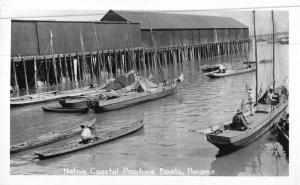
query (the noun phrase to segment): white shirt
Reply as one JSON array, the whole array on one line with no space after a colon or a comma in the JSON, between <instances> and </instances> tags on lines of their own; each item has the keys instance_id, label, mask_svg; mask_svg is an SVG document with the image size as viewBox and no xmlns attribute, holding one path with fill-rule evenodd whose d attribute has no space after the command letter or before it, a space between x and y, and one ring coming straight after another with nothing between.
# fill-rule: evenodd
<instances>
[{"instance_id":1,"label":"white shirt","mask_svg":"<svg viewBox=\"0 0 300 185\"><path fill-rule=\"evenodd\" d=\"M84 128L81 134L82 137L91 137L92 136L91 131L89 128Z\"/></svg>"}]
</instances>

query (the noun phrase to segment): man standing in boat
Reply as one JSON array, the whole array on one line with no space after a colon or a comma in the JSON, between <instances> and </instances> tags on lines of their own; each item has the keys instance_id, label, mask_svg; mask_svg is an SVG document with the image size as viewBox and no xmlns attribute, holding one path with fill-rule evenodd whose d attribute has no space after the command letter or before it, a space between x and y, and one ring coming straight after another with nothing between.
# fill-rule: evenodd
<instances>
[{"instance_id":1,"label":"man standing in boat","mask_svg":"<svg viewBox=\"0 0 300 185\"><path fill-rule=\"evenodd\" d=\"M254 100L254 95L252 89L253 88L249 88L247 91L248 98L248 102L250 111L250 115L253 116L254 116L254 106L253 108Z\"/></svg>"},{"instance_id":2,"label":"man standing in boat","mask_svg":"<svg viewBox=\"0 0 300 185\"><path fill-rule=\"evenodd\" d=\"M247 127L248 123L246 119L243 114L243 111L240 109L238 109L236 114L233 118L232 124L231 127L232 129L240 131L245 131L248 127L248 125Z\"/></svg>"}]
</instances>

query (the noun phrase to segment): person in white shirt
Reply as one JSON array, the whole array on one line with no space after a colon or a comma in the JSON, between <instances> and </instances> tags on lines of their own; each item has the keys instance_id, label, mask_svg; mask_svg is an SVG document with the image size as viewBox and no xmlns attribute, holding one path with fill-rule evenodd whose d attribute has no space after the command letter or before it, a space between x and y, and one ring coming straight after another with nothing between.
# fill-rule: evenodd
<instances>
[{"instance_id":1,"label":"person in white shirt","mask_svg":"<svg viewBox=\"0 0 300 185\"><path fill-rule=\"evenodd\" d=\"M89 127L85 125L81 125L82 130L81 137L83 143L87 143L91 141L93 138L94 140L94 137L90 128L87 128Z\"/></svg>"},{"instance_id":2,"label":"person in white shirt","mask_svg":"<svg viewBox=\"0 0 300 185\"><path fill-rule=\"evenodd\" d=\"M254 102L254 96L253 92L251 88L249 88L247 92L248 96L248 102L250 111L250 115L253 116L254 114L254 106L253 108Z\"/></svg>"}]
</instances>

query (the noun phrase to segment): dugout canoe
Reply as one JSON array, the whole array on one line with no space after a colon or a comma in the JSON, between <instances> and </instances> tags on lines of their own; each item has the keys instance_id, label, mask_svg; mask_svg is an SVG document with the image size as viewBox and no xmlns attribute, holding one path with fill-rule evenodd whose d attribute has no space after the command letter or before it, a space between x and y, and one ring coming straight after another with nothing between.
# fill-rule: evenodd
<instances>
[{"instance_id":1,"label":"dugout canoe","mask_svg":"<svg viewBox=\"0 0 300 185\"><path fill-rule=\"evenodd\" d=\"M30 149L35 148L49 144L65 139L69 138L73 136L81 133L82 129L81 130L81 125L86 125L89 127L93 127L93 126L95 123L96 119L92 119L94 120L86 121L75 127L67 129L62 131L52 132L41 136L37 138L33 139L20 143L15 144L10 146L10 154L15 153L23 151Z\"/></svg>"},{"instance_id":2,"label":"dugout canoe","mask_svg":"<svg viewBox=\"0 0 300 185\"><path fill-rule=\"evenodd\" d=\"M221 78L223 77L236 75L252 72L254 72L256 69L256 67L247 68L249 67L245 68L244 68L233 70L226 70L225 73L218 73L220 72L210 73L206 74L206 76L208 76L210 78Z\"/></svg>"},{"instance_id":3,"label":"dugout canoe","mask_svg":"<svg viewBox=\"0 0 300 185\"><path fill-rule=\"evenodd\" d=\"M88 101L88 107L95 111L97 113L106 112L116 110L135 105L141 103L165 97L173 94L177 91L178 83L182 82L183 80L183 74L181 74L179 78L173 81L166 85L167 84L160 84L157 88L142 92L130 92L116 98L107 100L92 100Z\"/></svg>"},{"instance_id":4,"label":"dugout canoe","mask_svg":"<svg viewBox=\"0 0 300 185\"><path fill-rule=\"evenodd\" d=\"M244 131L239 131L232 129L227 125L216 130L211 133L206 134L207 141L219 148L221 153L228 153L235 150L243 147L249 144L257 139L261 136L271 128L275 122L279 120L284 112L288 104L288 100L287 100L286 96L282 95L279 103L275 106L273 111L271 110L271 106L266 104L259 104L255 107L256 109L254 116L246 116L246 118L250 124L248 129Z\"/></svg>"},{"instance_id":5,"label":"dugout canoe","mask_svg":"<svg viewBox=\"0 0 300 185\"><path fill-rule=\"evenodd\" d=\"M90 110L89 109L86 105L85 107L42 107L42 108L45 112L49 112L64 113L86 113Z\"/></svg>"},{"instance_id":6,"label":"dugout canoe","mask_svg":"<svg viewBox=\"0 0 300 185\"><path fill-rule=\"evenodd\" d=\"M68 142L54 147L49 148L43 151L37 151L33 153L38 156L40 160L41 159L45 159L62 155L84 149L104 143L110 141L114 140L121 137L125 136L138 130L142 128L144 124L142 119L133 123L127 126L122 127L111 131L97 133L97 140L84 144L80 141L77 140L72 142Z\"/></svg>"}]
</instances>

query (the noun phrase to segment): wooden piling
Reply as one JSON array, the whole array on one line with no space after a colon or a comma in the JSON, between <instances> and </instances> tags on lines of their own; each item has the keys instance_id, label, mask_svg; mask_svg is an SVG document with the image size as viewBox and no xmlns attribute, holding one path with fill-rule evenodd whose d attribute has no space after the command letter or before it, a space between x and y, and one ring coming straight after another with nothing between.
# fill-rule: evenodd
<instances>
[{"instance_id":1,"label":"wooden piling","mask_svg":"<svg viewBox=\"0 0 300 185\"><path fill-rule=\"evenodd\" d=\"M28 83L27 76L26 66L24 58L22 58L23 67L24 71L25 83L26 87L26 91L30 90L29 89Z\"/></svg>"},{"instance_id":2,"label":"wooden piling","mask_svg":"<svg viewBox=\"0 0 300 185\"><path fill-rule=\"evenodd\" d=\"M33 59L34 63L34 74L35 86L36 90L38 88L37 79L37 66L36 59L35 55Z\"/></svg>"},{"instance_id":3,"label":"wooden piling","mask_svg":"<svg viewBox=\"0 0 300 185\"><path fill-rule=\"evenodd\" d=\"M63 70L61 62L63 61L61 61L61 57L62 56L58 55L59 62L60 74L60 81L62 84L63 80Z\"/></svg>"},{"instance_id":4,"label":"wooden piling","mask_svg":"<svg viewBox=\"0 0 300 185\"><path fill-rule=\"evenodd\" d=\"M66 77L69 81L70 80L69 77L69 75L67 63L66 54L64 54L64 63L66 75Z\"/></svg>"},{"instance_id":5,"label":"wooden piling","mask_svg":"<svg viewBox=\"0 0 300 185\"><path fill-rule=\"evenodd\" d=\"M46 84L49 85L49 75L48 66L48 62L46 57L44 57L45 67L45 72L46 80Z\"/></svg>"},{"instance_id":6,"label":"wooden piling","mask_svg":"<svg viewBox=\"0 0 300 185\"><path fill-rule=\"evenodd\" d=\"M52 64L54 69L55 81L56 85L58 85L57 71L56 62L55 57L54 59L54 55L52 55Z\"/></svg>"},{"instance_id":7,"label":"wooden piling","mask_svg":"<svg viewBox=\"0 0 300 185\"><path fill-rule=\"evenodd\" d=\"M15 62L13 59L12 62L13 70L15 82L15 87L18 92L19 89L18 80L15 66Z\"/></svg>"},{"instance_id":8,"label":"wooden piling","mask_svg":"<svg viewBox=\"0 0 300 185\"><path fill-rule=\"evenodd\" d=\"M71 54L69 56L70 65L71 71L71 77L72 81L77 81L75 80L74 79L74 71L73 73L74 68Z\"/></svg>"}]
</instances>

